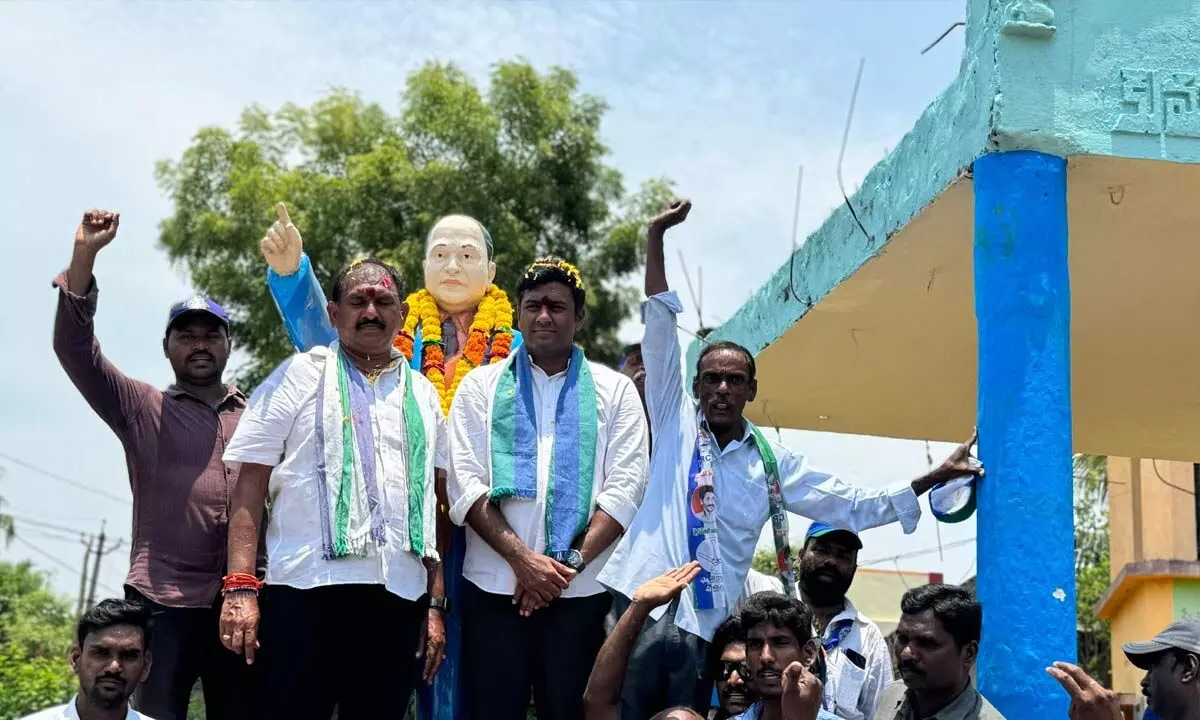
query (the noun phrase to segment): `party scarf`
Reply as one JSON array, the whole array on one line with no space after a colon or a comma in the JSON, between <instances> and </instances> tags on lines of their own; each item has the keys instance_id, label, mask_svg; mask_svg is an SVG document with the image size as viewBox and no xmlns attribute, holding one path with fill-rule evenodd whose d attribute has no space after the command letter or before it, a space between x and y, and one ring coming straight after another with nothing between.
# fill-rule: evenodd
<instances>
[{"instance_id":1,"label":"party scarf","mask_svg":"<svg viewBox=\"0 0 1200 720\"><path fill-rule=\"evenodd\" d=\"M586 528L591 509L598 427L596 392L591 372L582 350L577 347L572 351L563 388L559 394L555 415L554 438L546 496L546 555L570 550L576 537ZM538 433L533 390L532 367L528 351L523 345L506 360L493 400L491 415L491 471L492 487L489 497L494 502L509 498L532 500L537 498Z\"/></svg>"},{"instance_id":2,"label":"party scarf","mask_svg":"<svg viewBox=\"0 0 1200 720\"><path fill-rule=\"evenodd\" d=\"M712 485L714 480L713 466L714 454L703 416L697 418L698 431L688 475L688 503L687 532L690 558L701 562L701 571L692 584L695 607L702 610L725 607L725 584L716 525L716 516L719 512L719 506L712 517L705 516L700 498L700 487ZM787 514L783 499L776 457L768 442L757 427L746 421L752 432L764 468L769 509L776 552L776 567L786 595L794 596L794 573L792 565Z\"/></svg>"},{"instance_id":3,"label":"party scarf","mask_svg":"<svg viewBox=\"0 0 1200 720\"><path fill-rule=\"evenodd\" d=\"M319 449L317 475L322 537L322 557L327 560L365 554L368 540L381 547L386 542L375 450L376 445L370 413L369 380L350 364L335 342L329 348L315 347L311 354L325 358L316 398L317 409L316 434ZM435 502L432 498L432 434L426 432L427 424L413 390L413 375L406 362L400 361L399 368L403 390L401 401L407 453L406 482L393 490L407 524L407 535L402 549L420 557L437 558L436 543L426 541L435 537Z\"/></svg>"}]
</instances>

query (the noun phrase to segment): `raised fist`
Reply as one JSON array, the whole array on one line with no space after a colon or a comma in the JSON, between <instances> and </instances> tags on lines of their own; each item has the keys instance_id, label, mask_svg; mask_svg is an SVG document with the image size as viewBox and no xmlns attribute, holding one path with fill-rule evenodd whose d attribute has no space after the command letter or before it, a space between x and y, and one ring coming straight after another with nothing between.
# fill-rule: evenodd
<instances>
[{"instance_id":1,"label":"raised fist","mask_svg":"<svg viewBox=\"0 0 1200 720\"><path fill-rule=\"evenodd\" d=\"M303 247L301 235L291 220L285 204L281 202L276 204L277 220L268 230L260 244L262 254L267 263L278 275L285 276L293 275L298 271Z\"/></svg>"},{"instance_id":2,"label":"raised fist","mask_svg":"<svg viewBox=\"0 0 1200 720\"><path fill-rule=\"evenodd\" d=\"M685 198L673 200L659 214L652 218L649 224L650 228L662 231L683 223L686 219L692 206L691 201Z\"/></svg>"},{"instance_id":3,"label":"raised fist","mask_svg":"<svg viewBox=\"0 0 1200 720\"><path fill-rule=\"evenodd\" d=\"M98 209L93 209L84 213L83 218L75 233L75 243L77 247L85 248L96 252L111 242L115 237L119 224L119 213L114 213Z\"/></svg>"}]
</instances>

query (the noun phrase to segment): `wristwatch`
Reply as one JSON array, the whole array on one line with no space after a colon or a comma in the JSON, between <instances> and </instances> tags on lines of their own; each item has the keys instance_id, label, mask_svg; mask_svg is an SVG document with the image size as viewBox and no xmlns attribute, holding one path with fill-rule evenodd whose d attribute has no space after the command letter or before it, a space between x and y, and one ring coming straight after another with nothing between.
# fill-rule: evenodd
<instances>
[{"instance_id":1,"label":"wristwatch","mask_svg":"<svg viewBox=\"0 0 1200 720\"><path fill-rule=\"evenodd\" d=\"M439 611L444 616L448 615L450 611L450 601L448 597L432 597L429 601L429 609Z\"/></svg>"},{"instance_id":2,"label":"wristwatch","mask_svg":"<svg viewBox=\"0 0 1200 720\"><path fill-rule=\"evenodd\" d=\"M580 551L576 549L559 552L553 555L553 559L571 569L577 573L581 573L586 566L586 564Z\"/></svg>"}]
</instances>

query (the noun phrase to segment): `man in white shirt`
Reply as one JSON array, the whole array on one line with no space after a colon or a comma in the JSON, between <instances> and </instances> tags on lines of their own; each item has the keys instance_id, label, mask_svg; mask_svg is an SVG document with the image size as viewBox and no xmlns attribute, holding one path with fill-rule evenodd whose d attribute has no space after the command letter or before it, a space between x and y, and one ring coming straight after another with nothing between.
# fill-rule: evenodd
<instances>
[{"instance_id":1,"label":"man in white shirt","mask_svg":"<svg viewBox=\"0 0 1200 720\"><path fill-rule=\"evenodd\" d=\"M583 716L582 699L589 674L604 639L604 619L612 600L595 578L611 551L611 545L632 520L644 492L647 460L646 422L636 388L627 376L587 360L573 342L585 316L585 288L577 268L559 259L547 258L531 264L517 287L518 317L525 344L504 362L476 368L461 381L449 417L452 464L449 491L451 521L468 526L462 603L464 679L469 715L480 720L524 720L531 692L541 720L576 720Z\"/></svg>"},{"instance_id":2,"label":"man in white shirt","mask_svg":"<svg viewBox=\"0 0 1200 720\"><path fill-rule=\"evenodd\" d=\"M800 595L813 614L814 634L823 643L827 660L827 674L824 689L824 708L843 720L872 720L882 691L893 681L891 655L884 637L876 624L858 612L846 595L856 573L858 552L863 545L856 533L814 521L808 529L800 557L799 585Z\"/></svg>"},{"instance_id":3,"label":"man in white shirt","mask_svg":"<svg viewBox=\"0 0 1200 720\"><path fill-rule=\"evenodd\" d=\"M340 718L390 717L403 712L419 675L429 683L440 663L445 636L442 614L446 609L437 544L437 483L448 463L445 424L436 389L391 347L406 314L402 279L390 266L373 259L348 264L334 280L328 311L339 340L290 357L256 389L223 458L243 465L233 497L220 639L230 649L254 663L261 636L266 717L328 719L336 707ZM253 576L255 549L268 493L271 504L266 533L267 567L259 630L259 584Z\"/></svg>"},{"instance_id":4,"label":"man in white shirt","mask_svg":"<svg viewBox=\"0 0 1200 720\"><path fill-rule=\"evenodd\" d=\"M149 674L152 659L148 649L150 616L148 610L140 603L119 599L108 599L89 610L79 619L76 643L70 651L69 662L79 681L79 693L68 704L49 708L28 716L23 720L153 720L129 708L129 700L138 686Z\"/></svg>"},{"instance_id":5,"label":"man in white shirt","mask_svg":"<svg viewBox=\"0 0 1200 720\"><path fill-rule=\"evenodd\" d=\"M683 307L666 282L663 239L666 230L684 221L691 207L689 201L675 201L650 222L643 316L645 330L641 349L646 372L646 397L654 443L645 501L598 580L626 599L644 581L695 558L702 562L702 574L677 603L656 610L635 650L624 692L623 717L638 720L668 706L686 703L700 710L707 708L712 685L703 668L707 642L738 601L762 526L771 518L787 594L792 592L788 543L787 511L818 519L834 525L859 530L899 521L906 532L915 530L920 514L917 496L939 482L964 474L982 474L982 468L969 462L969 446L962 446L942 467L913 482L881 490L858 489L809 466L806 458L766 439L743 415L745 405L754 399L757 388L753 355L743 347L727 342L709 344L700 355L693 388L697 401L685 392L681 375L681 355L676 317ZM715 521L704 520L705 508L697 502L700 489L709 485L716 491ZM691 673L672 672L669 680L659 668L691 668Z\"/></svg>"}]
</instances>

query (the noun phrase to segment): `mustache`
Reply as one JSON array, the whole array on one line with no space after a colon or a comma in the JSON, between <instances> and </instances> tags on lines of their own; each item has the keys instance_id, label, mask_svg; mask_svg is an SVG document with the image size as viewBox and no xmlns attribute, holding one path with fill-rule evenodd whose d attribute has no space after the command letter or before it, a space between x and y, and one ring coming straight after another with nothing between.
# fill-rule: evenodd
<instances>
[{"instance_id":1,"label":"mustache","mask_svg":"<svg viewBox=\"0 0 1200 720\"><path fill-rule=\"evenodd\" d=\"M205 358L212 362L215 362L215 358L209 351L200 349L190 352L186 359L190 361L190 360L198 358Z\"/></svg>"},{"instance_id":2,"label":"mustache","mask_svg":"<svg viewBox=\"0 0 1200 720\"><path fill-rule=\"evenodd\" d=\"M385 329L383 322L376 318L363 318L358 321L355 326L355 329L358 330L370 325L374 325L380 329Z\"/></svg>"},{"instance_id":3,"label":"mustache","mask_svg":"<svg viewBox=\"0 0 1200 720\"><path fill-rule=\"evenodd\" d=\"M924 676L926 673L913 663L908 661L903 661L899 663L899 670L902 672L907 672L914 675Z\"/></svg>"}]
</instances>

